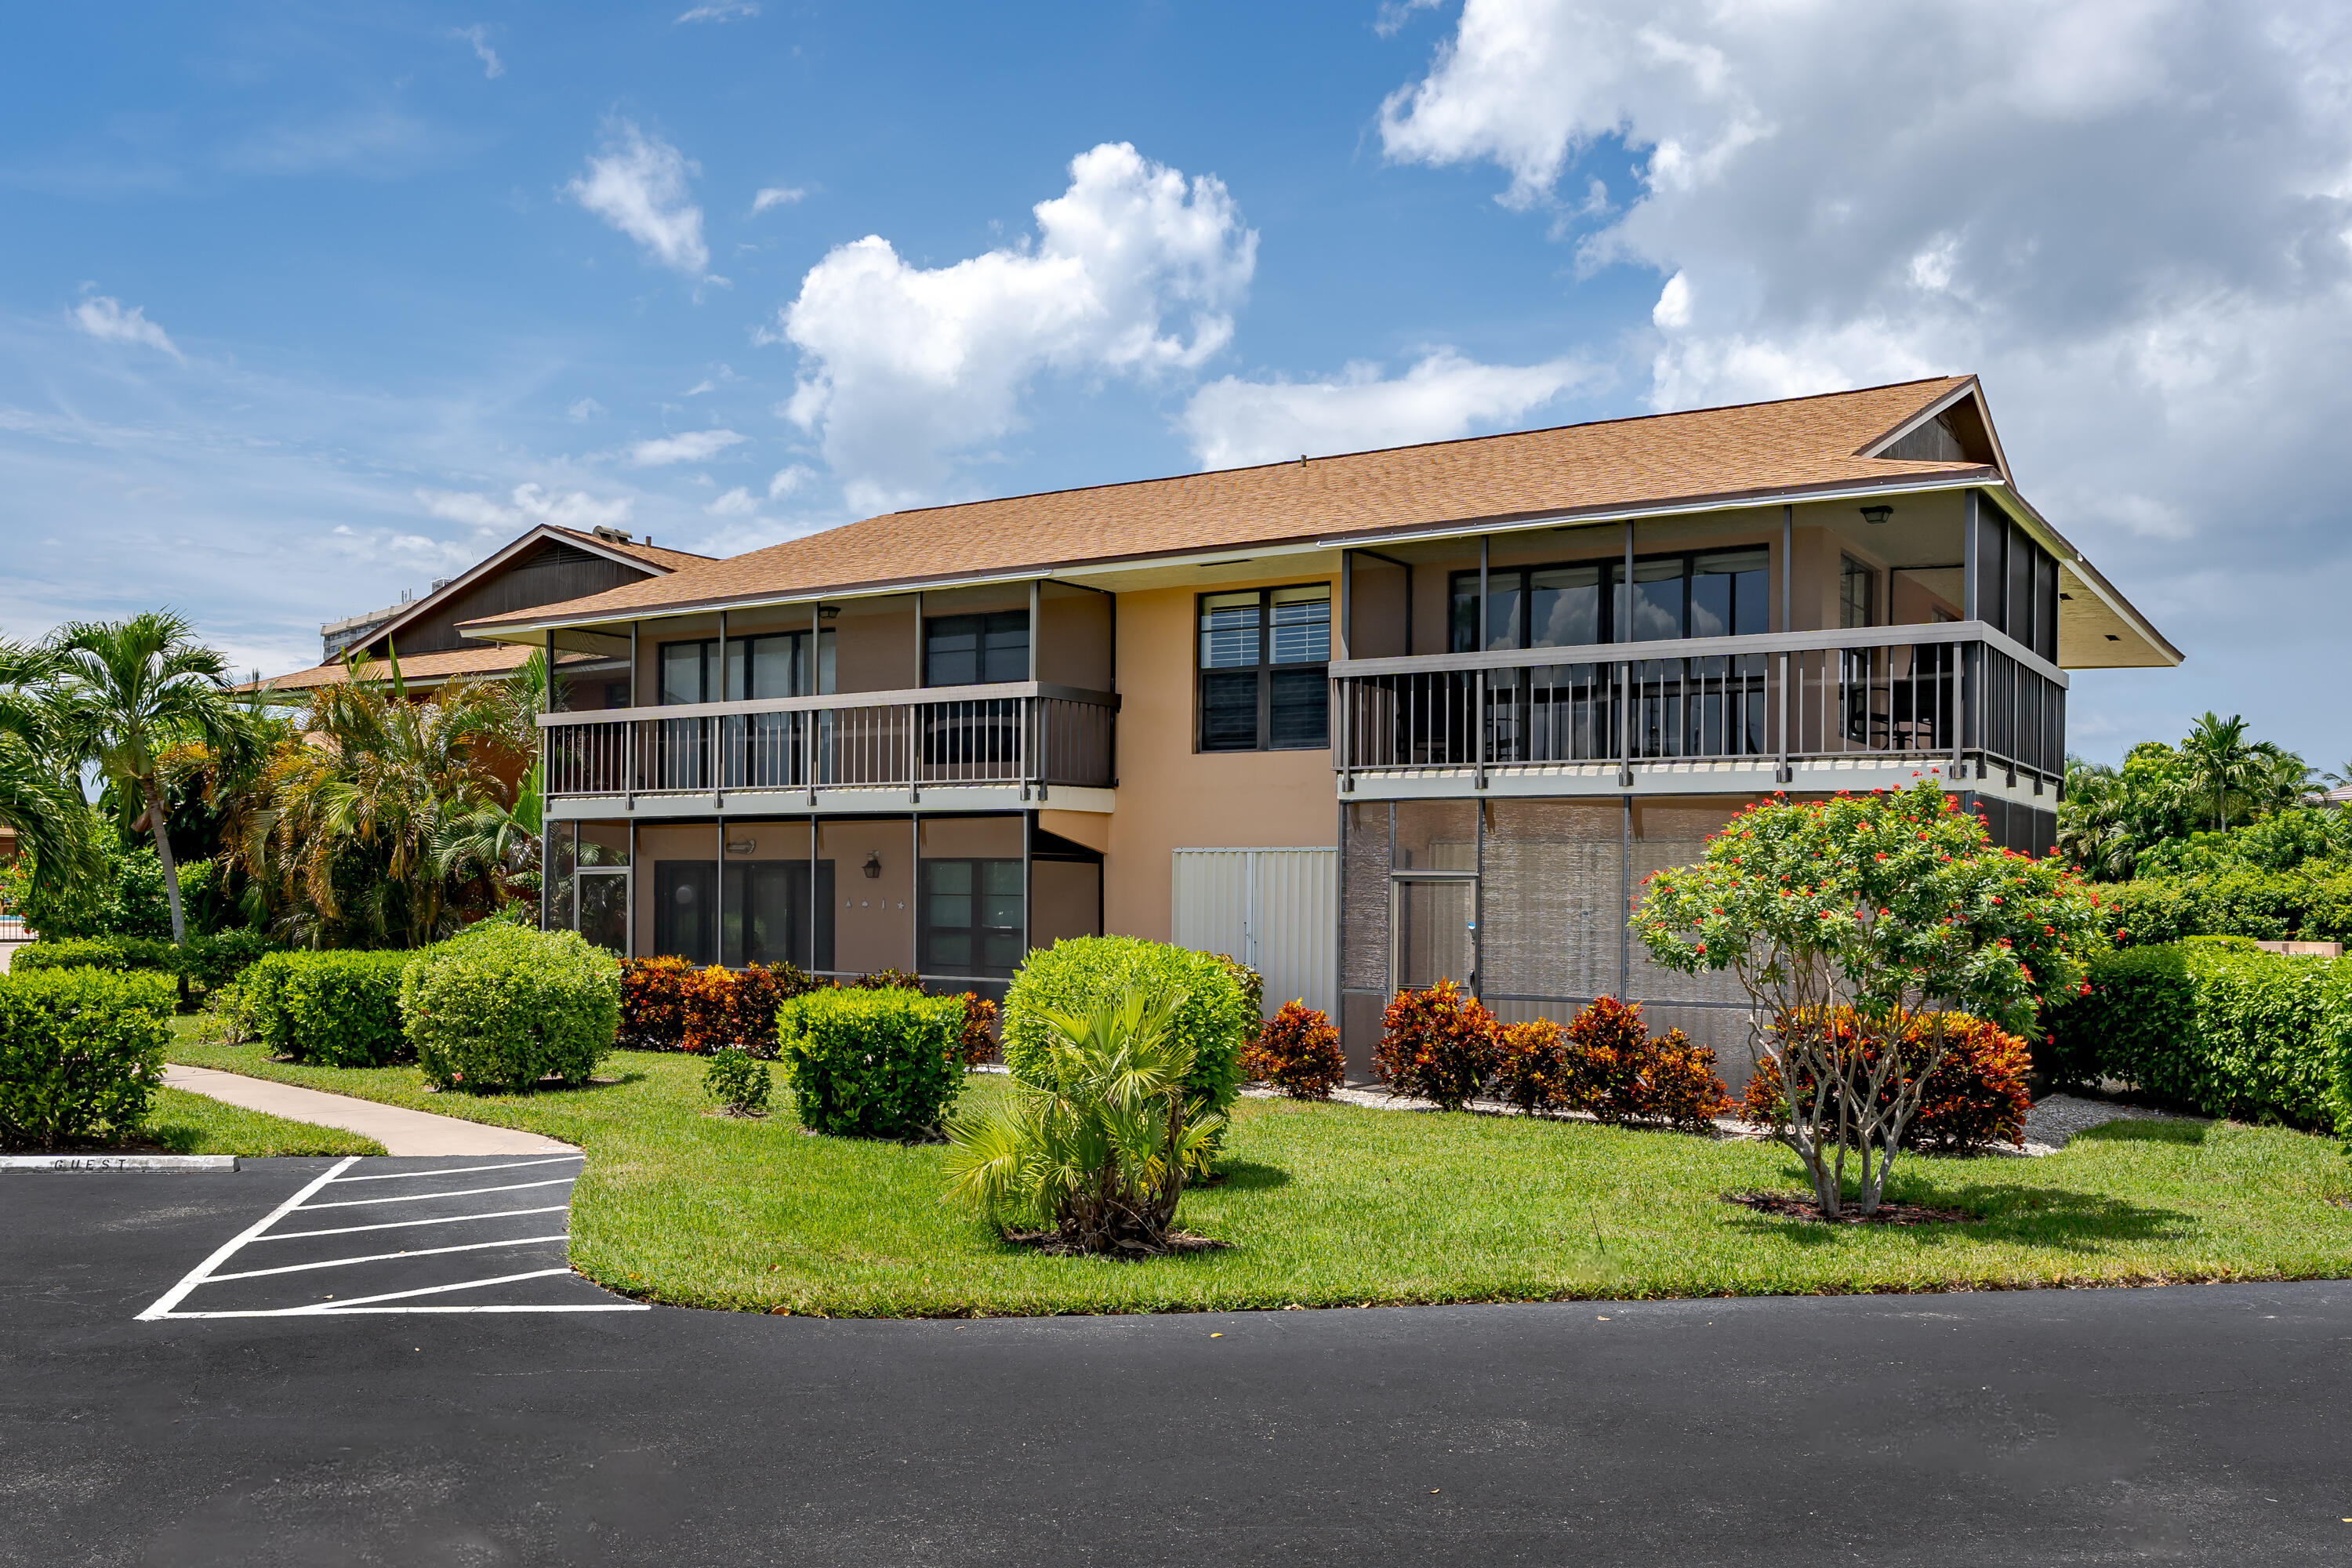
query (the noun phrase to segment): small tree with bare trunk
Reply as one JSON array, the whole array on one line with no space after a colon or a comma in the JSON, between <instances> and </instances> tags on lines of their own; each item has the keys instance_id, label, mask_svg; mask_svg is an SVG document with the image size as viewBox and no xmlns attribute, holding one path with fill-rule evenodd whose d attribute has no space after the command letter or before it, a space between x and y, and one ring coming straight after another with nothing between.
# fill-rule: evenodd
<instances>
[{"instance_id":1,"label":"small tree with bare trunk","mask_svg":"<svg viewBox=\"0 0 2352 1568\"><path fill-rule=\"evenodd\" d=\"M2085 951L2099 940L2096 897L2056 859L2036 860L1992 845L1983 825L1930 780L1905 789L1802 803L1776 799L1747 809L1710 839L1699 862L1653 876L1633 925L1657 963L1681 971L1731 969L1755 1003L1755 1056L1777 1066L1790 1108L1783 1136L1804 1164L1825 1216L1843 1211L1848 1151L1861 1162L1855 1205L1864 1216L1875 1213L1905 1127L1947 1043L1929 1016L1955 1009L2029 1032L2042 999L2081 989Z\"/></svg>"}]
</instances>

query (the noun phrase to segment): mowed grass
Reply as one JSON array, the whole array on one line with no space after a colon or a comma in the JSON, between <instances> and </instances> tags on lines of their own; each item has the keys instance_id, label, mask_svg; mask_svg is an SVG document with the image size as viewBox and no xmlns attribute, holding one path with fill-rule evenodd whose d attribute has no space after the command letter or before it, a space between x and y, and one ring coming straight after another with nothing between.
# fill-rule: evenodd
<instances>
[{"instance_id":1,"label":"mowed grass","mask_svg":"<svg viewBox=\"0 0 2352 1568\"><path fill-rule=\"evenodd\" d=\"M1892 1195L1980 1215L1973 1224L1916 1227L1838 1226L1768 1216L1721 1200L1727 1191L1801 1188L1799 1166L1778 1146L1517 1119L1252 1100L1238 1106L1219 1184L1188 1192L1180 1216L1187 1228L1231 1243L1231 1249L1132 1263L1048 1257L1003 1243L982 1221L942 1200L942 1148L807 1136L795 1123L780 1083L777 1113L760 1123L708 1117L695 1058L620 1052L606 1062L613 1084L515 1098L427 1094L415 1068L313 1069L268 1061L260 1047L180 1045L173 1058L541 1132L581 1145L589 1156L573 1200L572 1260L586 1276L643 1300L719 1308L846 1315L1035 1314L1388 1303L1935 1289L2323 1277L2352 1274L2352 1211L2329 1200L2352 1194L2352 1168L2332 1142L2291 1131L2225 1124L2122 1121L2090 1133L2049 1158L1904 1159ZM1003 1077L974 1076L967 1105L1009 1092Z\"/></svg>"},{"instance_id":2,"label":"mowed grass","mask_svg":"<svg viewBox=\"0 0 2352 1568\"><path fill-rule=\"evenodd\" d=\"M383 1154L383 1147L375 1141L354 1132L301 1122L233 1106L200 1095L166 1087L158 1090L142 1138L177 1154L227 1154L260 1157L362 1154Z\"/></svg>"}]
</instances>

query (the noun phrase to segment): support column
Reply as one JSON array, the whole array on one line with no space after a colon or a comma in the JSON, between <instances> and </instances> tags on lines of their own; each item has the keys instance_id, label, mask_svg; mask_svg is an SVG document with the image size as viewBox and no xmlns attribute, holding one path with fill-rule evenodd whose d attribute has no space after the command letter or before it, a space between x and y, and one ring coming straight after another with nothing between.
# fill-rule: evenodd
<instances>
[{"instance_id":1,"label":"support column","mask_svg":"<svg viewBox=\"0 0 2352 1568\"><path fill-rule=\"evenodd\" d=\"M1790 763L1791 739L1790 735L1791 655L1785 649L1779 654L1779 746L1775 774L1776 784L1786 784L1793 780ZM1783 504L1780 554L1780 602L1779 631L1792 631L1793 531L1793 505Z\"/></svg>"},{"instance_id":2,"label":"support column","mask_svg":"<svg viewBox=\"0 0 2352 1568\"><path fill-rule=\"evenodd\" d=\"M723 931L725 902L726 831L723 818L714 818L717 841L717 870L713 909L711 914L713 932L712 963L723 966L726 955Z\"/></svg>"}]
</instances>

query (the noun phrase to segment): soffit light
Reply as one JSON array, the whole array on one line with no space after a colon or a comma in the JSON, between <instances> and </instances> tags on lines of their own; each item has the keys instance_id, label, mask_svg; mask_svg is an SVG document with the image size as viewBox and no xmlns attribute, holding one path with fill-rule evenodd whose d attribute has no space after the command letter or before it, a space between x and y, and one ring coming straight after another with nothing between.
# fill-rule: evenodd
<instances>
[{"instance_id":1,"label":"soffit light","mask_svg":"<svg viewBox=\"0 0 2352 1568\"><path fill-rule=\"evenodd\" d=\"M1866 522L1874 525L1884 524L1890 517L1895 508L1886 504L1864 505L1860 510Z\"/></svg>"}]
</instances>

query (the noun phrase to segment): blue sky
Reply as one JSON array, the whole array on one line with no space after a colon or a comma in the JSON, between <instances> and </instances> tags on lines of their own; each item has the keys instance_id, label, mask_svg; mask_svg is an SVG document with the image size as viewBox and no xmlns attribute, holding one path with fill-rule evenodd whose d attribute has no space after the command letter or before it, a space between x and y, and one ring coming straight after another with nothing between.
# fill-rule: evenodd
<instances>
[{"instance_id":1,"label":"blue sky","mask_svg":"<svg viewBox=\"0 0 2352 1568\"><path fill-rule=\"evenodd\" d=\"M1607 0L1472 0L1469 5L989 7L673 4L664 5L54 8L19 17L0 82L0 632L171 602L243 662L283 669L315 658L317 622L383 604L475 559L532 520L612 521L678 546L728 552L898 505L1968 370L1983 373L2023 487L2191 656L2182 671L2082 677L2072 717L2078 748L2105 757L2214 706L2333 766L2350 752L2335 626L2351 583L2339 463L2352 334L2352 43L2327 8L2061 3L1943 8L1808 0L1763 13Z\"/></svg>"}]
</instances>

